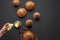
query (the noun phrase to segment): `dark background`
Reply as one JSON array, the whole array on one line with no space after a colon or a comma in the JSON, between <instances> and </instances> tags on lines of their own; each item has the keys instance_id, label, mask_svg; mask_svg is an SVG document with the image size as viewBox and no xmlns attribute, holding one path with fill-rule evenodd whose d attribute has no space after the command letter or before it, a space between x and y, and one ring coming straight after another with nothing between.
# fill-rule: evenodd
<instances>
[{"instance_id":1,"label":"dark background","mask_svg":"<svg viewBox=\"0 0 60 40\"><path fill-rule=\"evenodd\" d=\"M36 36L37 34L38 40L60 40L60 7L59 9L60 5L59 0L33 0L31 1L35 2L36 6L35 10L31 11L28 11L27 9L27 15L23 18L19 18L16 14L17 9L22 7L26 7L24 5L26 1L29 1L27 0L21 0L21 5L18 7L14 7L12 4L12 0L0 0L0 29L1 29L3 25L7 22L9 22L13 23L17 20L20 20L22 23L22 28L26 28L25 24L25 20L30 19L32 19L34 24L33 25L31 29L30 29ZM18 30L13 27L11 30L6 33L5 32L5 36L4 34L0 39L1 40L21 40L20 35L18 31ZM40 20L36 21L37 20L34 20L32 16L35 11L36 13L36 11L40 12L41 16Z\"/></svg>"}]
</instances>

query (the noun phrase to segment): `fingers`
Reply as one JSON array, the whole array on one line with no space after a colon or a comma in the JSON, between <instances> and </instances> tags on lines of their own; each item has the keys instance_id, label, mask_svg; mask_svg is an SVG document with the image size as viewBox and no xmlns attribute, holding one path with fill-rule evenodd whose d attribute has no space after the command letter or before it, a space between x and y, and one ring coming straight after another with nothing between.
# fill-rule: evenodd
<instances>
[{"instance_id":1,"label":"fingers","mask_svg":"<svg viewBox=\"0 0 60 40\"><path fill-rule=\"evenodd\" d=\"M5 24L1 30L2 33L6 33L4 32L9 31L7 29L10 23L5 23Z\"/></svg>"},{"instance_id":2,"label":"fingers","mask_svg":"<svg viewBox=\"0 0 60 40\"><path fill-rule=\"evenodd\" d=\"M7 32L7 28L9 23L6 23L0 31L0 37L5 33Z\"/></svg>"},{"instance_id":3,"label":"fingers","mask_svg":"<svg viewBox=\"0 0 60 40\"><path fill-rule=\"evenodd\" d=\"M4 28L8 28L8 27L10 23L6 23L3 27Z\"/></svg>"},{"instance_id":4,"label":"fingers","mask_svg":"<svg viewBox=\"0 0 60 40\"><path fill-rule=\"evenodd\" d=\"M1 30L0 31L0 37L5 33L11 29L13 25L14 24L9 23L5 23L5 24Z\"/></svg>"}]
</instances>

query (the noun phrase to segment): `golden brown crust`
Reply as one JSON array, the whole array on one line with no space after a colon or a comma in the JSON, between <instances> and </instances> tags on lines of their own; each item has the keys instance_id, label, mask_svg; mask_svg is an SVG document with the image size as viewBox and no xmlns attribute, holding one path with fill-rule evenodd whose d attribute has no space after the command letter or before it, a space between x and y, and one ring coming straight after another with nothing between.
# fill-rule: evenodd
<instances>
[{"instance_id":1,"label":"golden brown crust","mask_svg":"<svg viewBox=\"0 0 60 40\"><path fill-rule=\"evenodd\" d=\"M25 22L26 26L32 26L33 22L31 19L26 20L26 24Z\"/></svg>"},{"instance_id":2,"label":"golden brown crust","mask_svg":"<svg viewBox=\"0 0 60 40\"><path fill-rule=\"evenodd\" d=\"M25 5L26 9L31 10L33 10L35 7L35 3L31 1L29 1L25 3Z\"/></svg>"},{"instance_id":3,"label":"golden brown crust","mask_svg":"<svg viewBox=\"0 0 60 40\"><path fill-rule=\"evenodd\" d=\"M26 14L26 9L24 8L19 8L17 11L17 15L20 17L24 17Z\"/></svg>"},{"instance_id":4,"label":"golden brown crust","mask_svg":"<svg viewBox=\"0 0 60 40\"><path fill-rule=\"evenodd\" d=\"M18 0L13 0L12 3L14 6L19 6L20 5L20 1Z\"/></svg>"},{"instance_id":5,"label":"golden brown crust","mask_svg":"<svg viewBox=\"0 0 60 40\"><path fill-rule=\"evenodd\" d=\"M23 35L23 40L34 40L35 39L34 34L30 31L25 31Z\"/></svg>"},{"instance_id":6,"label":"golden brown crust","mask_svg":"<svg viewBox=\"0 0 60 40\"><path fill-rule=\"evenodd\" d=\"M39 19L40 17L40 13L39 12L35 12L33 15L34 20L35 19Z\"/></svg>"}]
</instances>

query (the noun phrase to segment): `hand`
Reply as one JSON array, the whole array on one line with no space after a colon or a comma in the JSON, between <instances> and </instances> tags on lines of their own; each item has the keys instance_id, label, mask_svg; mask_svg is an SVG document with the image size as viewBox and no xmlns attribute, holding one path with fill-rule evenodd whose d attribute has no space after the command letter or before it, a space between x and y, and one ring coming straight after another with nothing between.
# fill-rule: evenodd
<instances>
[{"instance_id":1,"label":"hand","mask_svg":"<svg viewBox=\"0 0 60 40\"><path fill-rule=\"evenodd\" d=\"M9 30L7 30L7 29L10 23L6 23L0 31L0 37Z\"/></svg>"}]
</instances>

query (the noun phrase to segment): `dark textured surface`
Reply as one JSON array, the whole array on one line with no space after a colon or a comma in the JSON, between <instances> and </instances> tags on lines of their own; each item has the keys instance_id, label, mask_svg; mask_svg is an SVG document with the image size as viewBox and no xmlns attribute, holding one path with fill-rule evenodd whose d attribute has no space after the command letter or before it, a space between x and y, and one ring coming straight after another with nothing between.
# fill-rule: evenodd
<instances>
[{"instance_id":1,"label":"dark textured surface","mask_svg":"<svg viewBox=\"0 0 60 40\"><path fill-rule=\"evenodd\" d=\"M12 0L0 0L0 29L1 29L3 25L7 22L9 22L13 23L17 20L20 20L22 23L22 27L25 28L26 28L25 24L25 20L28 19L32 19L34 24L33 25L31 29L29 30L33 31L33 34L34 32L36 36L37 34L38 40L60 40L60 13L59 10L60 12L59 6L60 8L59 1L57 0L32 0L35 2L36 6L35 10L31 11L28 11L27 9L27 15L23 18L18 18L16 14L17 9L21 7L26 7L24 5L26 1L29 1L27 0L21 0L21 5L18 7L13 7L12 2L11 4ZM18 31L18 30L13 27L10 31L3 35L0 40L21 40L20 35ZM41 13L41 17L39 21L36 21L32 18L32 14L37 11L38 11Z\"/></svg>"}]
</instances>

